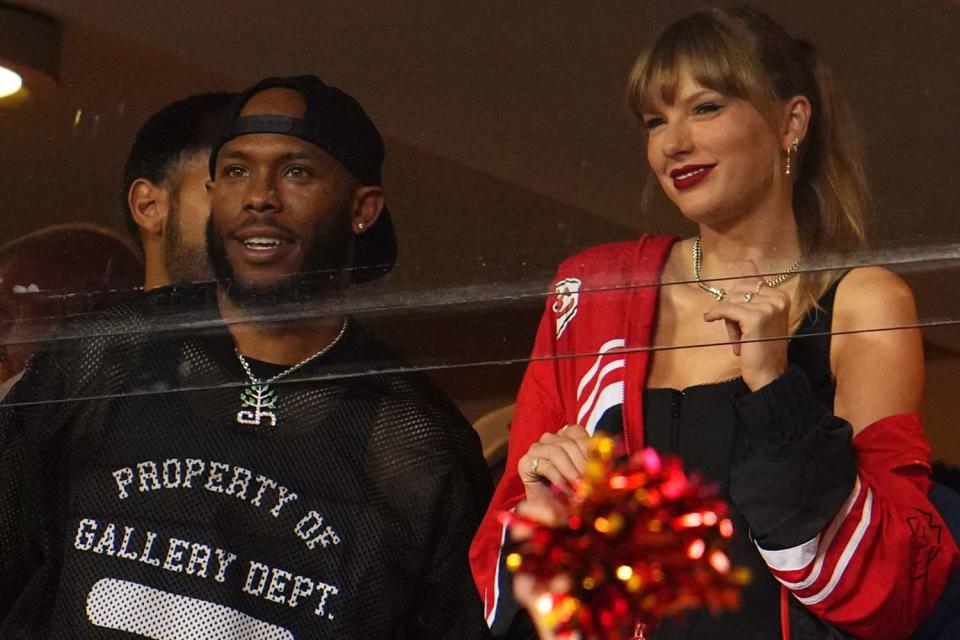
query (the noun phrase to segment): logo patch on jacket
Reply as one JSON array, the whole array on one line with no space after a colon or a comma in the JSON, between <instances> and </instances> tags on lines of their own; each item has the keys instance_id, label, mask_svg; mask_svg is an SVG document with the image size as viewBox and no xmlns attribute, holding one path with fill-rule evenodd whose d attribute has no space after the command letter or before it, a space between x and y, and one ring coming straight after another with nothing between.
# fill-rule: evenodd
<instances>
[{"instance_id":1,"label":"logo patch on jacket","mask_svg":"<svg viewBox=\"0 0 960 640\"><path fill-rule=\"evenodd\" d=\"M918 508L913 508L919 515L908 516L907 521L912 533L911 544L911 578L916 581L925 577L932 562L941 549L942 528L936 521L931 513Z\"/></svg>"},{"instance_id":2,"label":"logo patch on jacket","mask_svg":"<svg viewBox=\"0 0 960 640\"><path fill-rule=\"evenodd\" d=\"M581 280L574 278L566 278L556 283L555 288L555 299L552 309L555 315L556 337L559 338L570 322L576 315L578 310L579 292L581 285Z\"/></svg>"}]
</instances>

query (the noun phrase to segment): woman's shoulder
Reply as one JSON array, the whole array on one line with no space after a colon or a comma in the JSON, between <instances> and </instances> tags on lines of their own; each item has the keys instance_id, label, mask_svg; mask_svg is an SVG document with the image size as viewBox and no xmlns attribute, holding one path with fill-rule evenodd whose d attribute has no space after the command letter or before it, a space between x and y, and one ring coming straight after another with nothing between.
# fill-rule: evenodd
<instances>
[{"instance_id":1,"label":"woman's shoulder","mask_svg":"<svg viewBox=\"0 0 960 640\"><path fill-rule=\"evenodd\" d=\"M885 416L919 412L923 393L924 365L922 337L917 325L916 307L910 287L897 275L878 266L853 269L839 284L836 297L831 352L832 367L837 379L837 393L834 404L835 414L849 421L856 433Z\"/></svg>"},{"instance_id":2,"label":"woman's shoulder","mask_svg":"<svg viewBox=\"0 0 960 640\"><path fill-rule=\"evenodd\" d=\"M872 266L854 268L845 275L838 285L834 310L834 331L857 331L913 325L917 319L916 307L913 294L908 284L898 275L884 268Z\"/></svg>"}]
</instances>

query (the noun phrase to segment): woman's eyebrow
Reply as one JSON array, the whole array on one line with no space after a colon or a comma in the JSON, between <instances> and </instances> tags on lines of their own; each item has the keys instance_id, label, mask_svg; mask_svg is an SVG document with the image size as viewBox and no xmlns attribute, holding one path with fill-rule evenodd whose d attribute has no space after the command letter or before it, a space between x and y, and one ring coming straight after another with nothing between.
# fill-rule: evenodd
<instances>
[{"instance_id":1,"label":"woman's eyebrow","mask_svg":"<svg viewBox=\"0 0 960 640\"><path fill-rule=\"evenodd\" d=\"M688 104L699 100L705 95L710 94L714 94L719 93L714 90L707 88L702 88L681 99L681 102Z\"/></svg>"},{"instance_id":2,"label":"woman's eyebrow","mask_svg":"<svg viewBox=\"0 0 960 640\"><path fill-rule=\"evenodd\" d=\"M671 106L679 102L680 104L685 105L696 102L708 94L715 94L719 93L715 90L707 88L702 88L695 91L689 95L681 98L676 98L672 103L666 106ZM649 115L661 115L661 110L653 106L651 106L643 109L642 113L644 116Z\"/></svg>"}]
</instances>

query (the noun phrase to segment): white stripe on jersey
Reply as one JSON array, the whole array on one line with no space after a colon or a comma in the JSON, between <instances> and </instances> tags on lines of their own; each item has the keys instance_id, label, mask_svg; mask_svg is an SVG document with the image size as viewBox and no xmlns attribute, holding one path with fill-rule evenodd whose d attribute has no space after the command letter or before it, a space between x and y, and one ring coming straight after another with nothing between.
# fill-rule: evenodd
<instances>
[{"instance_id":1,"label":"white stripe on jersey","mask_svg":"<svg viewBox=\"0 0 960 640\"><path fill-rule=\"evenodd\" d=\"M819 547L820 535L819 533L814 538L795 547L781 550L767 550L757 546L760 553L767 565L772 569L778 571L798 571L806 568L815 559Z\"/></svg>"},{"instance_id":2,"label":"white stripe on jersey","mask_svg":"<svg viewBox=\"0 0 960 640\"><path fill-rule=\"evenodd\" d=\"M492 628L497 612L497 607L499 603L499 581L500 575L501 559L508 529L507 523L503 523L502 528L500 542L496 562L496 569L494 577L494 589L493 602L486 619L487 625ZM485 610L487 607L487 594L485 590L484 597L484 602ZM510 510L512 513L515 509Z\"/></svg>"},{"instance_id":3,"label":"white stripe on jersey","mask_svg":"<svg viewBox=\"0 0 960 640\"><path fill-rule=\"evenodd\" d=\"M607 390L614 386L619 385L621 391L620 395L622 404L622 393L623 385L622 381L618 381L604 387L604 380L608 374L615 370L624 368L625 364L625 359L618 359L610 362L603 367L589 396L581 404L578 412L577 423L585 426L584 419L588 414L593 418L596 414L596 409L594 403L599 392L603 396L607 396ZM598 402L598 406L602 403Z\"/></svg>"},{"instance_id":4,"label":"white stripe on jersey","mask_svg":"<svg viewBox=\"0 0 960 640\"><path fill-rule=\"evenodd\" d=\"M818 604L828 597L833 591L843 575L870 524L873 498L872 492L868 487L861 520L844 550L828 583L822 590L811 596L797 598L800 602L806 605Z\"/></svg>"},{"instance_id":5,"label":"white stripe on jersey","mask_svg":"<svg viewBox=\"0 0 960 640\"><path fill-rule=\"evenodd\" d=\"M590 435L594 434L597 424L606 412L611 407L622 405L624 401L624 383L620 381L608 385L604 388L592 410L587 421L583 426Z\"/></svg>"},{"instance_id":6,"label":"white stripe on jersey","mask_svg":"<svg viewBox=\"0 0 960 640\"><path fill-rule=\"evenodd\" d=\"M616 338L606 342L600 347L598 355L595 362L587 372L583 376L578 384L577 395L578 401L584 389L588 385L599 368L602 360L605 354L615 348L624 347L625 343L624 339Z\"/></svg>"},{"instance_id":7,"label":"white stripe on jersey","mask_svg":"<svg viewBox=\"0 0 960 640\"><path fill-rule=\"evenodd\" d=\"M818 549L815 563L811 572L806 579L796 582L790 582L779 579L788 589L795 590L805 589L812 585L819 577L825 557L825 550L829 548L841 526L852 509L859 495L861 488L861 483L858 476L853 489L850 495L824 533ZM768 551L761 548L757 545L759 551L766 561ZM778 568L768 564L775 572ZM785 572L786 569L779 569Z\"/></svg>"},{"instance_id":8,"label":"white stripe on jersey","mask_svg":"<svg viewBox=\"0 0 960 640\"><path fill-rule=\"evenodd\" d=\"M820 579L829 553L837 535L863 494L863 486L858 476L853 489L836 515L822 535L795 547L783 550L766 550L757 545L758 550L779 581L786 587L796 592L810 588ZM833 568L833 573L825 588L813 596L797 597L802 603L811 598L812 605L823 600L836 586L869 525L872 505L872 492L867 488L858 524ZM810 572L804 579L792 582L776 573L801 572L812 564Z\"/></svg>"}]
</instances>

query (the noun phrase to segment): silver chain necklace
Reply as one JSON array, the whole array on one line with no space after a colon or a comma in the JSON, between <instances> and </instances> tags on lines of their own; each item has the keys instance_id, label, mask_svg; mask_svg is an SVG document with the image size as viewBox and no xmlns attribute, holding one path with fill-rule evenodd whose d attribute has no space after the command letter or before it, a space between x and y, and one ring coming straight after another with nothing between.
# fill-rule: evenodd
<instances>
[{"instance_id":1,"label":"silver chain necklace","mask_svg":"<svg viewBox=\"0 0 960 640\"><path fill-rule=\"evenodd\" d=\"M348 322L345 318L338 333L331 342L315 353L266 380L260 380L253 373L246 359L240 351L235 348L235 353L251 384L245 386L240 396L241 408L236 415L236 422L243 425L254 426L260 426L263 420L269 420L270 426L279 426L279 413L277 407L278 399L276 393L269 385L292 373L325 354L337 344L346 332Z\"/></svg>"},{"instance_id":2,"label":"silver chain necklace","mask_svg":"<svg viewBox=\"0 0 960 640\"><path fill-rule=\"evenodd\" d=\"M702 255L701 237L697 236L694 240L692 265L694 278L700 288L712 296L718 301L723 301L727 295L727 290L720 288L711 286L703 282L701 277ZM799 257L786 271L780 273L769 279L763 278L763 285L772 288L778 287L784 283L796 274L800 265Z\"/></svg>"}]
</instances>

